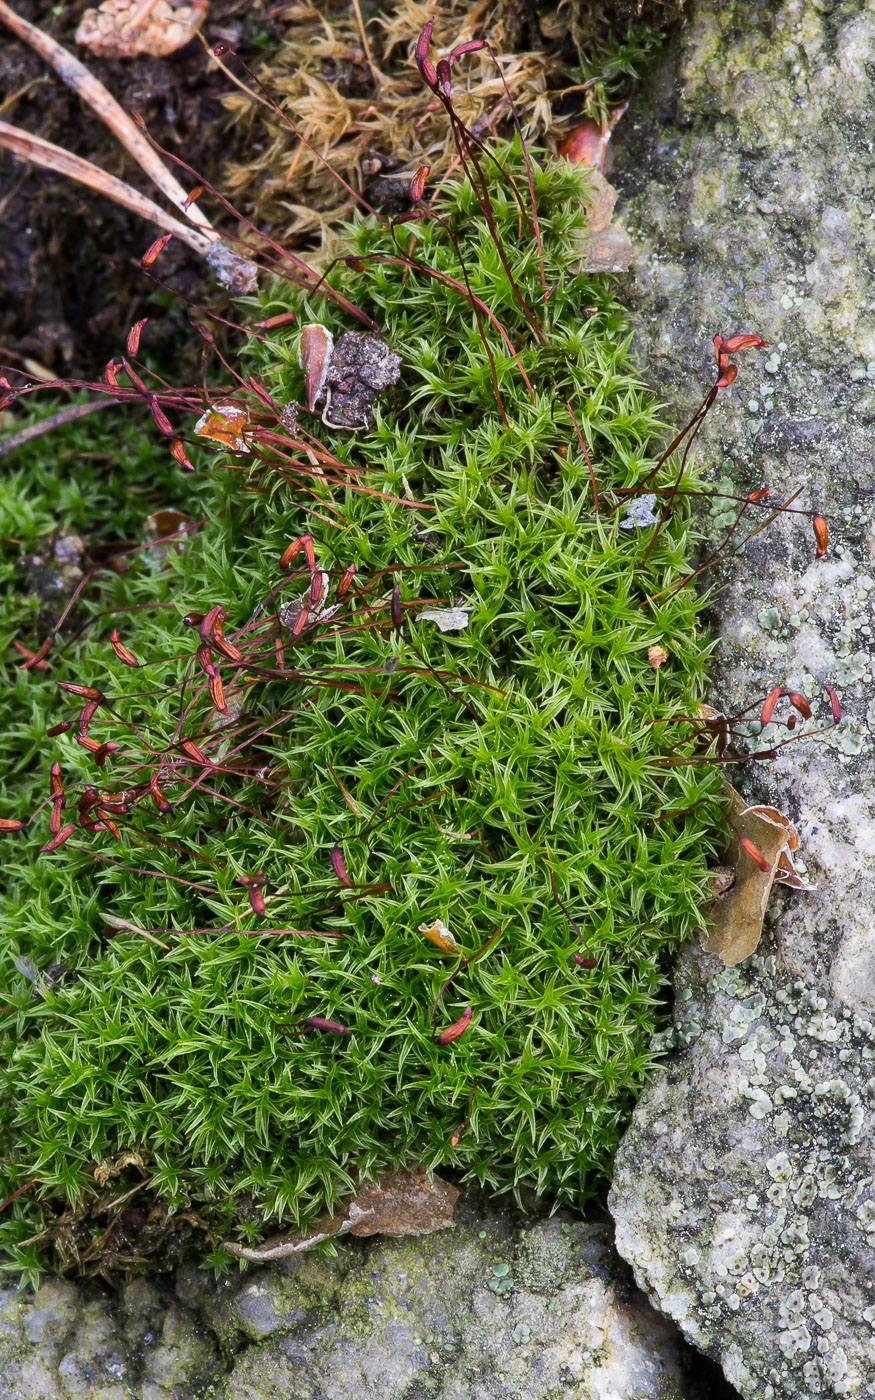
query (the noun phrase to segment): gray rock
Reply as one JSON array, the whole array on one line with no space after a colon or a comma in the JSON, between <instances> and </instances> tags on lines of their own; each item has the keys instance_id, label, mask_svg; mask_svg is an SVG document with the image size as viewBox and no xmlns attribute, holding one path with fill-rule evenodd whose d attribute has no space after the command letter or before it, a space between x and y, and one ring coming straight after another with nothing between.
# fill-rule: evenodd
<instances>
[{"instance_id":1,"label":"gray rock","mask_svg":"<svg viewBox=\"0 0 875 1400\"><path fill-rule=\"evenodd\" d=\"M809 522L784 514L711 578L719 587L712 614L720 634L710 702L739 712L782 683L815 699L824 718L822 682L837 686L846 716L837 730L783 749L775 762L731 775L744 794L784 810L800 830L802 858L816 891L774 896L760 955L725 975L700 955L689 954L678 972L678 1050L642 1097L617 1159L611 1203L619 1245L640 1283L695 1343L718 1359L748 1400L795 1400L836 1395L875 1396L875 1204L875 1149L871 1143L875 992L875 767L869 733L875 720L873 453L870 428L875 416L875 224L871 219L870 116L875 98L875 7L852 0L696 1L654 80L619 126L613 144L623 217L638 251L631 297L637 319L639 359L676 420L694 410L713 374L712 335L759 331L773 348L738 356L739 379L720 396L697 450L721 490L742 494L767 483L778 501L802 487L797 503L829 519L831 543L827 558L815 562ZM731 503L712 502L710 529L716 541L731 522Z\"/></svg>"},{"instance_id":2,"label":"gray rock","mask_svg":"<svg viewBox=\"0 0 875 1400\"><path fill-rule=\"evenodd\" d=\"M491 1215L439 1235L339 1246L336 1261L300 1255L242 1285L229 1306L251 1337L255 1315L261 1343L239 1354L221 1400L349 1400L405 1400L413 1394L435 1400L547 1400L564 1393L585 1400L691 1396L699 1393L677 1333L651 1310L618 1268L605 1227L553 1218L513 1229L506 1217ZM253 1314L253 1290L259 1301Z\"/></svg>"},{"instance_id":3,"label":"gray rock","mask_svg":"<svg viewBox=\"0 0 875 1400\"><path fill-rule=\"evenodd\" d=\"M484 1217L468 1209L455 1229L417 1238L338 1241L334 1255L309 1253L217 1281L189 1264L177 1272L175 1292L138 1279L116 1298L84 1285L48 1284L35 1297L0 1291L0 1400L274 1400L464 1400L558 1400L702 1400L710 1394L696 1359L674 1326L651 1309L613 1250L608 1226L557 1218L535 1220L491 1213Z\"/></svg>"},{"instance_id":4,"label":"gray rock","mask_svg":"<svg viewBox=\"0 0 875 1400\"><path fill-rule=\"evenodd\" d=\"M190 1310L175 1300L165 1301L153 1284L139 1278L124 1289L118 1302L100 1288L56 1279L45 1284L35 1294L0 1288L0 1400L207 1400L225 1369L215 1339Z\"/></svg>"},{"instance_id":5,"label":"gray rock","mask_svg":"<svg viewBox=\"0 0 875 1400\"><path fill-rule=\"evenodd\" d=\"M868 1018L838 1004L790 972L774 951L727 970L716 959L690 948L678 968L675 1041L683 1047L680 1060L658 1074L640 1101L616 1160L611 1200L618 1248L658 1306L676 1320L689 1339L720 1360L730 1381L750 1400L813 1400L832 1395L875 1396L875 1185L872 1129L875 1116L875 1026Z\"/></svg>"}]
</instances>

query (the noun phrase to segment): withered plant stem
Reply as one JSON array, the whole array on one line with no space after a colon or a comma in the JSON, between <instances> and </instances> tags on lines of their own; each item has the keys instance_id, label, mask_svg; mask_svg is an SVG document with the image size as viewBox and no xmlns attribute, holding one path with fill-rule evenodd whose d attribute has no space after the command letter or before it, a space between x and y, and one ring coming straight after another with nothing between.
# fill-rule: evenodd
<instances>
[{"instance_id":1,"label":"withered plant stem","mask_svg":"<svg viewBox=\"0 0 875 1400\"><path fill-rule=\"evenodd\" d=\"M219 237L212 229L209 235L183 223L167 212L147 196L82 157L13 125L0 120L0 145L22 160L26 160L64 175L96 190L117 203L156 225L164 232L173 233L203 257Z\"/></svg>"}]
</instances>

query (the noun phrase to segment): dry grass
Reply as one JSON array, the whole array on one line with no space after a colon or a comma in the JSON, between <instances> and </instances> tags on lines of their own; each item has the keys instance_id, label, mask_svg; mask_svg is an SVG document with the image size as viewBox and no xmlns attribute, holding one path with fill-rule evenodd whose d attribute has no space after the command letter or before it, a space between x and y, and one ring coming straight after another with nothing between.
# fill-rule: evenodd
<instances>
[{"instance_id":1,"label":"dry grass","mask_svg":"<svg viewBox=\"0 0 875 1400\"><path fill-rule=\"evenodd\" d=\"M289 26L286 37L257 74L313 147L309 150L274 113L237 90L225 100L234 122L255 126L246 148L252 155L247 164L231 164L224 173L223 188L231 199L253 211L256 222L272 221L279 239L312 239L353 209L354 202L315 155L317 149L356 191L372 197L376 182L396 172L409 177L420 164L430 164L434 176L444 173L453 165L454 150L443 110L421 81L411 59L412 44L428 18L435 18L436 56L474 36L489 38L531 139L538 141L557 130L553 104L570 81L555 50L519 50L520 25L514 5L496 5L494 0L439 0L438 4L401 0L362 29L355 5L296 2L282 13ZM511 116L500 77L487 52L470 55L454 72L454 100L461 116L475 129L506 128Z\"/></svg>"}]
</instances>

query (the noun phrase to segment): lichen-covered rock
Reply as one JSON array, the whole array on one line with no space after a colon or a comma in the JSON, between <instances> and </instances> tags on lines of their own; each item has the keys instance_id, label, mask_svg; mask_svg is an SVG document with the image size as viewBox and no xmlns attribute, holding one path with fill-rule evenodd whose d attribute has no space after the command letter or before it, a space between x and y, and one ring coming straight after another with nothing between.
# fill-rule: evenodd
<instances>
[{"instance_id":1,"label":"lichen-covered rock","mask_svg":"<svg viewBox=\"0 0 875 1400\"><path fill-rule=\"evenodd\" d=\"M139 1279L126 1288L117 1302L96 1286L52 1279L33 1294L9 1288L0 1289L0 1400L200 1400L216 1392L212 1388L224 1371L215 1339L189 1310L175 1300L163 1298L152 1284Z\"/></svg>"},{"instance_id":2,"label":"lichen-covered rock","mask_svg":"<svg viewBox=\"0 0 875 1400\"><path fill-rule=\"evenodd\" d=\"M436 1400L556 1400L710 1400L699 1362L672 1325L650 1308L612 1249L608 1227L559 1218L537 1220L468 1211L464 1222L440 1235L337 1243L335 1254L309 1253L220 1281L191 1265L178 1270L174 1292L137 1279L115 1299L93 1286L50 1282L34 1296L0 1291L0 1400L282 1400L409 1400L414 1395Z\"/></svg>"},{"instance_id":3,"label":"lichen-covered rock","mask_svg":"<svg viewBox=\"0 0 875 1400\"><path fill-rule=\"evenodd\" d=\"M616 1161L612 1196L617 1245L655 1301L701 1349L718 1356L729 1379L748 1400L817 1400L832 1395L875 1396L875 1146L875 1025L867 1017L837 1003L789 972L776 954L755 955L741 966L724 969L717 959L691 948L678 968L676 1026L670 1038L681 1047L681 1061L656 1077L639 1104Z\"/></svg>"},{"instance_id":4,"label":"lichen-covered rock","mask_svg":"<svg viewBox=\"0 0 875 1400\"><path fill-rule=\"evenodd\" d=\"M630 297L636 306L640 361L676 416L695 407L713 376L712 334L757 331L771 342L771 351L739 362L739 380L724 391L702 436L699 460L711 460L715 485L740 495L767 483L779 502L801 487L798 505L820 511L829 521L831 544L826 558L816 561L810 527L802 516L782 515L715 578L721 587L713 608L719 639L711 702L727 711L742 711L779 683L817 698L823 681L837 687L847 717L821 739L784 748L774 762L731 777L749 799L773 804L793 819L813 892L774 895L760 955L725 973L715 960L691 954L678 973L678 1052L643 1095L618 1156L612 1200L619 1246L654 1301L700 1346L718 1358L748 1400L804 1400L838 1395L875 1396L875 1189L875 1151L871 1143L875 994L875 769L869 733L875 720L875 553L873 421L875 417L874 224L870 217L870 115L875 99L875 5L854 0L696 0L655 78L617 129L612 176L637 252ZM711 527L716 541L732 524L732 502L713 501Z\"/></svg>"},{"instance_id":5,"label":"lichen-covered rock","mask_svg":"<svg viewBox=\"0 0 875 1400\"><path fill-rule=\"evenodd\" d=\"M222 1400L349 1400L403 1400L415 1393L439 1400L470 1396L483 1400L542 1400L561 1392L582 1400L692 1396L695 1384L673 1328L667 1328L622 1275L604 1227L552 1218L513 1229L507 1217L489 1216L439 1235L381 1242L377 1245L343 1244L335 1261L300 1255L239 1285L225 1305L246 1336L261 1340L238 1355Z\"/></svg>"}]
</instances>

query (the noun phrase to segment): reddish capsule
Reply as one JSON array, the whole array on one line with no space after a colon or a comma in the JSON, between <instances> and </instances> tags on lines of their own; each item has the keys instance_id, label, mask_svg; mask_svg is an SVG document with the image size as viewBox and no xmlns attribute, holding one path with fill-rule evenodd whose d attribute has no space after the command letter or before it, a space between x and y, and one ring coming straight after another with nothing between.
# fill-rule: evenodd
<instances>
[{"instance_id":1,"label":"reddish capsule","mask_svg":"<svg viewBox=\"0 0 875 1400\"><path fill-rule=\"evenodd\" d=\"M802 715L804 719L810 719L812 716L812 710L806 698L802 694L793 691L789 691L786 696L795 709Z\"/></svg>"},{"instance_id":2,"label":"reddish capsule","mask_svg":"<svg viewBox=\"0 0 875 1400\"><path fill-rule=\"evenodd\" d=\"M202 643L197 647L195 655L198 663L208 676L213 678L217 673L217 667L212 657L212 653L206 644Z\"/></svg>"},{"instance_id":3,"label":"reddish capsule","mask_svg":"<svg viewBox=\"0 0 875 1400\"><path fill-rule=\"evenodd\" d=\"M331 853L330 860L334 871L337 877L344 886L351 887L351 883L348 877L342 852L339 846L335 845Z\"/></svg>"},{"instance_id":4,"label":"reddish capsule","mask_svg":"<svg viewBox=\"0 0 875 1400\"><path fill-rule=\"evenodd\" d=\"M78 717L78 722L79 734L83 737L87 735L90 723L98 707L98 701L89 701L83 708Z\"/></svg>"},{"instance_id":5,"label":"reddish capsule","mask_svg":"<svg viewBox=\"0 0 875 1400\"><path fill-rule=\"evenodd\" d=\"M47 853L53 851L58 848L66 842L74 832L75 828L74 824L70 823L63 827L41 848L40 853Z\"/></svg>"},{"instance_id":6,"label":"reddish capsule","mask_svg":"<svg viewBox=\"0 0 875 1400\"><path fill-rule=\"evenodd\" d=\"M19 669L27 671L33 669L45 669L43 663L45 658L53 644L53 637L48 637L41 644L37 651L32 653L29 652L26 659Z\"/></svg>"},{"instance_id":7,"label":"reddish capsule","mask_svg":"<svg viewBox=\"0 0 875 1400\"><path fill-rule=\"evenodd\" d=\"M148 248L141 258L141 265L145 270L152 266L173 235L168 233L155 240Z\"/></svg>"},{"instance_id":8,"label":"reddish capsule","mask_svg":"<svg viewBox=\"0 0 875 1400\"><path fill-rule=\"evenodd\" d=\"M762 871L766 873L770 872L771 867L767 859L765 858L751 839L745 836L739 836L739 845Z\"/></svg>"},{"instance_id":9,"label":"reddish capsule","mask_svg":"<svg viewBox=\"0 0 875 1400\"><path fill-rule=\"evenodd\" d=\"M425 165L418 168L413 178L410 183L409 192L411 202L415 203L421 201L424 193L426 181L430 172L430 166Z\"/></svg>"},{"instance_id":10,"label":"reddish capsule","mask_svg":"<svg viewBox=\"0 0 875 1400\"><path fill-rule=\"evenodd\" d=\"M311 571L315 570L315 553L311 534L305 534L291 542L282 553L280 560L280 567L286 570L295 559L300 551L304 550L306 560Z\"/></svg>"},{"instance_id":11,"label":"reddish capsule","mask_svg":"<svg viewBox=\"0 0 875 1400\"><path fill-rule=\"evenodd\" d=\"M430 19L420 33L415 46L414 53L415 60L421 77L428 87L434 91L437 89L438 75L434 65L428 57L428 50L430 46L432 33L434 25L434 19Z\"/></svg>"},{"instance_id":12,"label":"reddish capsule","mask_svg":"<svg viewBox=\"0 0 875 1400\"><path fill-rule=\"evenodd\" d=\"M136 322L130 329L128 333L126 346L128 355L135 357L138 353L141 334L144 326L147 322L148 316Z\"/></svg>"},{"instance_id":13,"label":"reddish capsule","mask_svg":"<svg viewBox=\"0 0 875 1400\"><path fill-rule=\"evenodd\" d=\"M121 643L117 629L113 628L110 636L111 646L116 656L126 665L133 668L137 668L140 664L128 648Z\"/></svg>"},{"instance_id":14,"label":"reddish capsule","mask_svg":"<svg viewBox=\"0 0 875 1400\"><path fill-rule=\"evenodd\" d=\"M97 807L96 812L106 829L108 829L118 841L120 838L120 832L118 827L104 807Z\"/></svg>"},{"instance_id":15,"label":"reddish capsule","mask_svg":"<svg viewBox=\"0 0 875 1400\"><path fill-rule=\"evenodd\" d=\"M448 60L442 59L437 63L436 73L437 83L444 96L448 99L451 95L451 68Z\"/></svg>"},{"instance_id":16,"label":"reddish capsule","mask_svg":"<svg viewBox=\"0 0 875 1400\"><path fill-rule=\"evenodd\" d=\"M212 704L216 710L226 715L230 714L225 702L223 686L220 675L216 671L209 679L208 686Z\"/></svg>"},{"instance_id":17,"label":"reddish capsule","mask_svg":"<svg viewBox=\"0 0 875 1400\"><path fill-rule=\"evenodd\" d=\"M812 518L812 524L815 536L816 544L816 558L822 558L827 552L829 541L829 534L827 524L824 518L818 514L814 514Z\"/></svg>"},{"instance_id":18,"label":"reddish capsule","mask_svg":"<svg viewBox=\"0 0 875 1400\"><path fill-rule=\"evenodd\" d=\"M437 1044L443 1046L452 1042L461 1037L467 1029L472 1019L472 1008L469 1003L458 1020L442 1030L434 1037Z\"/></svg>"},{"instance_id":19,"label":"reddish capsule","mask_svg":"<svg viewBox=\"0 0 875 1400\"><path fill-rule=\"evenodd\" d=\"M338 599L343 598L349 590L351 586L356 572L354 563L351 563L345 570L336 590L336 595Z\"/></svg>"},{"instance_id":20,"label":"reddish capsule","mask_svg":"<svg viewBox=\"0 0 875 1400\"><path fill-rule=\"evenodd\" d=\"M185 451L183 438L178 435L174 435L171 439L169 445L171 454L178 463L188 470L194 470L194 467L187 455Z\"/></svg>"},{"instance_id":21,"label":"reddish capsule","mask_svg":"<svg viewBox=\"0 0 875 1400\"><path fill-rule=\"evenodd\" d=\"M24 824L21 820L9 818L0 818L0 834L11 833L21 830Z\"/></svg>"},{"instance_id":22,"label":"reddish capsule","mask_svg":"<svg viewBox=\"0 0 875 1400\"><path fill-rule=\"evenodd\" d=\"M769 348L768 342L758 334L741 334L725 339L715 336L715 347L718 339L721 343L721 352L727 354L733 354L748 348Z\"/></svg>"},{"instance_id":23,"label":"reddish capsule","mask_svg":"<svg viewBox=\"0 0 875 1400\"><path fill-rule=\"evenodd\" d=\"M66 682L58 682L58 687L67 692L76 695L89 701L99 702L104 698L102 692L92 687Z\"/></svg>"},{"instance_id":24,"label":"reddish capsule","mask_svg":"<svg viewBox=\"0 0 875 1400\"><path fill-rule=\"evenodd\" d=\"M44 659L37 659L37 653L26 647L17 640L13 640L12 645L19 654L25 658L25 661L31 665L33 669L44 671L47 663ZM20 669L26 669L23 665Z\"/></svg>"},{"instance_id":25,"label":"reddish capsule","mask_svg":"<svg viewBox=\"0 0 875 1400\"><path fill-rule=\"evenodd\" d=\"M784 687L776 686L767 696L763 704L760 715L760 723L764 726L770 722L778 699L785 693Z\"/></svg>"},{"instance_id":26,"label":"reddish capsule","mask_svg":"<svg viewBox=\"0 0 875 1400\"><path fill-rule=\"evenodd\" d=\"M344 1035L348 1035L352 1033L344 1024L330 1019L319 1016L304 1017L304 1024L309 1028L325 1032Z\"/></svg>"},{"instance_id":27,"label":"reddish capsule","mask_svg":"<svg viewBox=\"0 0 875 1400\"><path fill-rule=\"evenodd\" d=\"M205 766L210 766L210 761L204 753L192 739L185 738L180 741L179 746L183 753L190 759Z\"/></svg>"},{"instance_id":28,"label":"reddish capsule","mask_svg":"<svg viewBox=\"0 0 875 1400\"><path fill-rule=\"evenodd\" d=\"M262 886L265 882L265 876L261 870L252 876L245 875L236 877L236 882L246 887L250 905L254 913L259 916L264 916L266 909L265 901L262 891Z\"/></svg>"},{"instance_id":29,"label":"reddish capsule","mask_svg":"<svg viewBox=\"0 0 875 1400\"><path fill-rule=\"evenodd\" d=\"M825 684L825 688L830 698L834 723L838 723L842 717L842 709L836 691L831 687Z\"/></svg>"},{"instance_id":30,"label":"reddish capsule","mask_svg":"<svg viewBox=\"0 0 875 1400\"><path fill-rule=\"evenodd\" d=\"M170 805L163 793L159 785L157 777L153 775L149 781L149 789L150 795L157 809L161 812L166 812L170 810Z\"/></svg>"}]
</instances>

